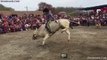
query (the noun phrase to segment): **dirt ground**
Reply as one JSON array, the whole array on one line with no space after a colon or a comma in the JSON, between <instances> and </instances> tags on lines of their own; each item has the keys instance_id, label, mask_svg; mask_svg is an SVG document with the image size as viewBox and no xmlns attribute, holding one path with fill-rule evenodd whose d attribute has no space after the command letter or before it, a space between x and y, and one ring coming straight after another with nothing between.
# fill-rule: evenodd
<instances>
[{"instance_id":1,"label":"dirt ground","mask_svg":"<svg viewBox=\"0 0 107 60\"><path fill-rule=\"evenodd\" d=\"M33 40L32 41L32 37L33 31L29 30L31 31L27 31L11 33L1 34L0 37L0 60L107 60L107 27L102 27L101 29L97 29L97 28L93 26L91 27L86 27L80 26L78 27L74 27L74 29L70 29L71 34L71 38L70 42L67 41L67 37L66 33L62 33L59 31L52 36L52 37L48 39L45 46L41 46L42 40L43 39ZM62 58L60 57L61 53L66 53L68 54L68 58Z\"/></svg>"}]
</instances>

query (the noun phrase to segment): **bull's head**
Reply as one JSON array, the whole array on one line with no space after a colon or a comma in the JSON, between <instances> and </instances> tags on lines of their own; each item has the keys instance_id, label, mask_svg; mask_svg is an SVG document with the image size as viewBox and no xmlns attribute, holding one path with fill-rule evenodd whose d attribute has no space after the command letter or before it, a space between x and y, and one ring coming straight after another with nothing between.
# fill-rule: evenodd
<instances>
[{"instance_id":1,"label":"bull's head","mask_svg":"<svg viewBox=\"0 0 107 60\"><path fill-rule=\"evenodd\" d=\"M34 33L32 37L33 40L37 39L36 35Z\"/></svg>"}]
</instances>

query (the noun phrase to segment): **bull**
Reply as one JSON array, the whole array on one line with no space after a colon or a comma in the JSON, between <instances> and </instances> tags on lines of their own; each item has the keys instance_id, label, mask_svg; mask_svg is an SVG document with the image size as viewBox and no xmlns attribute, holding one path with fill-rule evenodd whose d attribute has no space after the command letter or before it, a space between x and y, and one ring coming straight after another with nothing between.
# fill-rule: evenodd
<instances>
[{"instance_id":1,"label":"bull","mask_svg":"<svg viewBox=\"0 0 107 60\"><path fill-rule=\"evenodd\" d=\"M70 39L70 30L69 32L70 25L70 21L67 19L57 19L59 20L55 20L58 22L52 21L50 22L49 25L51 32L51 33L48 32L45 26L45 24L41 25L40 28L36 29L33 34L33 38L32 36L33 40L34 40L38 38L39 37L43 37L42 45L45 45L46 40L59 30L61 29L61 32L66 32L68 36L68 42Z\"/></svg>"}]
</instances>

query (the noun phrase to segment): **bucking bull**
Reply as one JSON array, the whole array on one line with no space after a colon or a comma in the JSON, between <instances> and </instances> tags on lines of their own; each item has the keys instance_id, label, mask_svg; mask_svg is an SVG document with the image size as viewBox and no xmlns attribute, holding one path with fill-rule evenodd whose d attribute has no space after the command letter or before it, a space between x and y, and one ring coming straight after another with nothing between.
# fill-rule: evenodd
<instances>
[{"instance_id":1,"label":"bucking bull","mask_svg":"<svg viewBox=\"0 0 107 60\"><path fill-rule=\"evenodd\" d=\"M46 28L44 23L42 26L41 24L40 28L36 29L33 34L33 38L32 36L33 40L34 40L38 38L39 37L44 37L43 40L42 45L45 45L46 40L56 32L61 29L61 32L66 32L68 36L68 42L70 39L70 30L69 32L70 25L70 21L67 19L58 19L60 20L55 20L58 22L53 21L52 20L49 24L50 29L52 33L49 33Z\"/></svg>"}]
</instances>

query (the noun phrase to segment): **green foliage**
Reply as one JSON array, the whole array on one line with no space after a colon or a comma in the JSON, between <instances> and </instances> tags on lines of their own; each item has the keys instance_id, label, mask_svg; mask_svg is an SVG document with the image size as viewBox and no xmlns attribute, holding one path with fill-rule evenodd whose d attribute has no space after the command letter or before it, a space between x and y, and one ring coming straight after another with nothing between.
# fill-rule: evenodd
<instances>
[{"instance_id":1,"label":"green foliage","mask_svg":"<svg viewBox=\"0 0 107 60\"><path fill-rule=\"evenodd\" d=\"M56 7L55 10L59 12L62 11L64 11L68 13L76 10L74 9L76 8L70 7Z\"/></svg>"},{"instance_id":2,"label":"green foliage","mask_svg":"<svg viewBox=\"0 0 107 60\"><path fill-rule=\"evenodd\" d=\"M1 4L0 5L0 11L14 11L14 9L12 8L6 7Z\"/></svg>"},{"instance_id":3,"label":"green foliage","mask_svg":"<svg viewBox=\"0 0 107 60\"><path fill-rule=\"evenodd\" d=\"M78 8L70 7L54 7L50 4L44 3L46 2L42 2L38 4L39 9L38 10L42 11L46 5L47 6L48 6L50 10L51 10L53 14L58 14L60 12L66 12L68 14L66 15L75 16L79 15L80 11L79 13Z\"/></svg>"},{"instance_id":4,"label":"green foliage","mask_svg":"<svg viewBox=\"0 0 107 60\"><path fill-rule=\"evenodd\" d=\"M70 16L80 16L81 14L81 12L77 10L78 11L74 11L67 14Z\"/></svg>"},{"instance_id":5,"label":"green foliage","mask_svg":"<svg viewBox=\"0 0 107 60\"><path fill-rule=\"evenodd\" d=\"M67 15L71 16L75 16L79 15L79 12L77 8L69 7L56 7L55 10L56 13L63 11L67 13Z\"/></svg>"}]
</instances>

